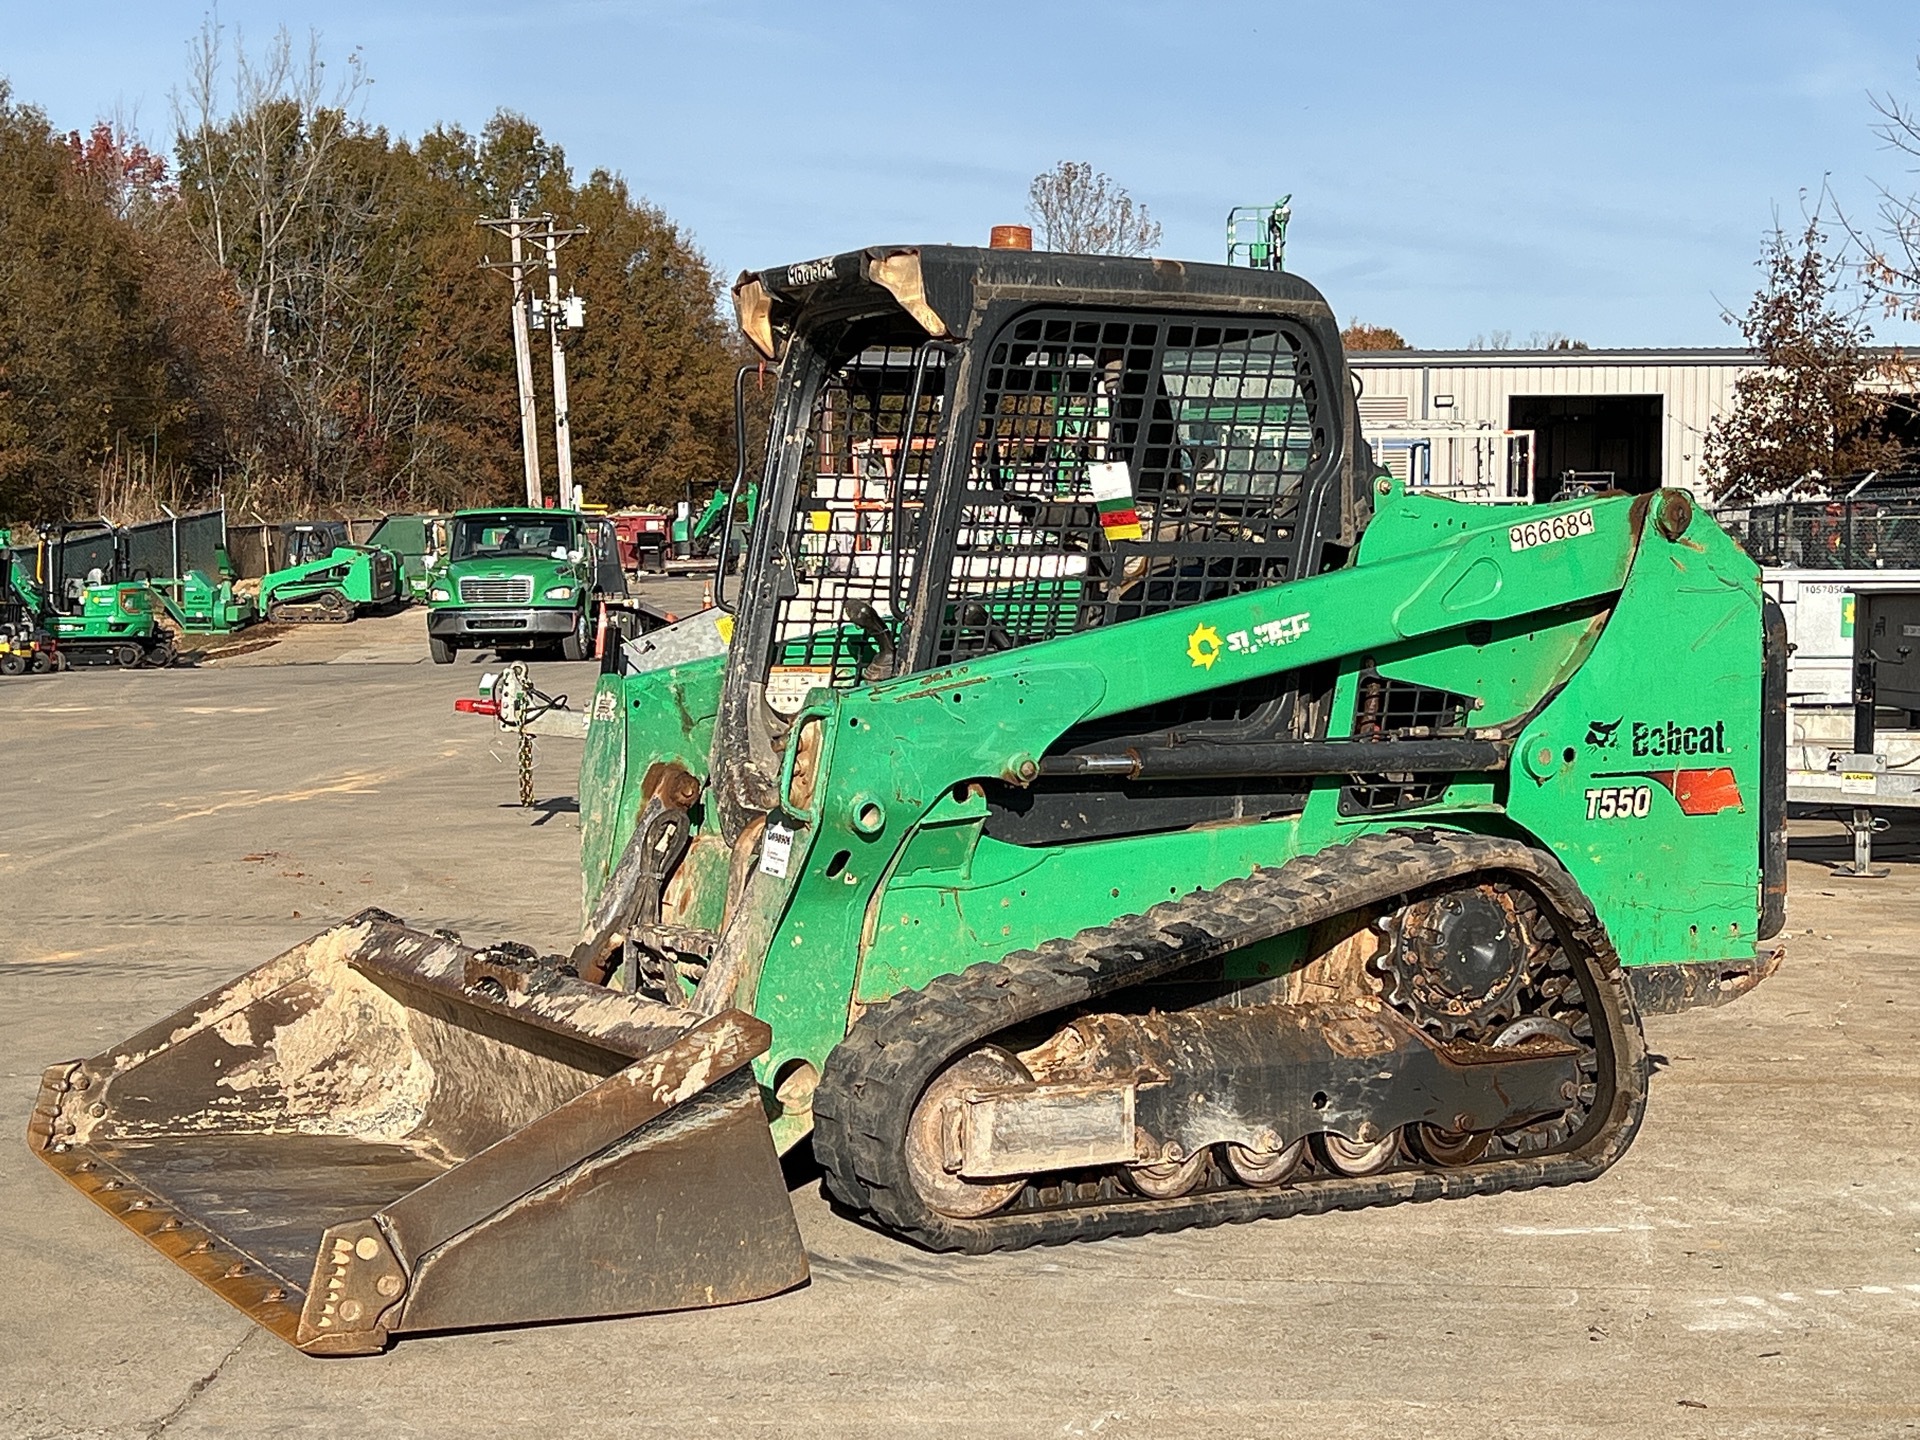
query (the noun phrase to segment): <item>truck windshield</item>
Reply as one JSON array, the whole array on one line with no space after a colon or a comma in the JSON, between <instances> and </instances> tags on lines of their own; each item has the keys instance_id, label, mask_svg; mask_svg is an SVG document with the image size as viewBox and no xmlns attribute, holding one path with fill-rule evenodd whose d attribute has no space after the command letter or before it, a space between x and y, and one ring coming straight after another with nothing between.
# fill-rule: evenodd
<instances>
[{"instance_id":1,"label":"truck windshield","mask_svg":"<svg viewBox=\"0 0 1920 1440\"><path fill-rule=\"evenodd\" d=\"M508 515L470 515L455 518L450 557L456 561L476 558L550 556L580 548L578 524L573 518Z\"/></svg>"}]
</instances>

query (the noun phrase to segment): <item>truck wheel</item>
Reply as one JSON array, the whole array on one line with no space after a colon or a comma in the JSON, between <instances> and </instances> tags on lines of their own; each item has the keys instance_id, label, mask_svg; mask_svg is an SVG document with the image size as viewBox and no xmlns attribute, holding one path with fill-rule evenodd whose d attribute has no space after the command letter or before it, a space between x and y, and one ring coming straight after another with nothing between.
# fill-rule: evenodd
<instances>
[{"instance_id":1,"label":"truck wheel","mask_svg":"<svg viewBox=\"0 0 1920 1440\"><path fill-rule=\"evenodd\" d=\"M586 618L583 612L576 616L573 630L562 639L560 647L562 658L569 661L578 661L587 658L590 646L586 636Z\"/></svg>"},{"instance_id":2,"label":"truck wheel","mask_svg":"<svg viewBox=\"0 0 1920 1440\"><path fill-rule=\"evenodd\" d=\"M10 651L0 655L0 675L17 676L25 672L28 664L26 657L16 652Z\"/></svg>"},{"instance_id":3,"label":"truck wheel","mask_svg":"<svg viewBox=\"0 0 1920 1440\"><path fill-rule=\"evenodd\" d=\"M123 644L113 647L111 652L114 662L121 667L130 668L139 666L144 658L144 652L141 646L134 644Z\"/></svg>"},{"instance_id":4,"label":"truck wheel","mask_svg":"<svg viewBox=\"0 0 1920 1440\"><path fill-rule=\"evenodd\" d=\"M452 644L435 636L429 636L429 648L432 661L436 664L450 664L454 662L456 651Z\"/></svg>"}]
</instances>

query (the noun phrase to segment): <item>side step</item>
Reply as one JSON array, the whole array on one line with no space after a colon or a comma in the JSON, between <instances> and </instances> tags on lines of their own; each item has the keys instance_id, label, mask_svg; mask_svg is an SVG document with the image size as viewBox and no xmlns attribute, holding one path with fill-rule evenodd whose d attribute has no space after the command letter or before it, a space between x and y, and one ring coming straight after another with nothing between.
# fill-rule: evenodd
<instances>
[{"instance_id":1,"label":"side step","mask_svg":"<svg viewBox=\"0 0 1920 1440\"><path fill-rule=\"evenodd\" d=\"M393 1335L718 1305L764 1297L805 1282L809 1272L750 1064L771 1042L767 1026L738 1010L708 1018L583 983L509 953L475 951L373 912L316 936L105 1053L48 1069L29 1123L29 1148L108 1213L260 1324L310 1354L371 1354Z\"/></svg>"}]
</instances>

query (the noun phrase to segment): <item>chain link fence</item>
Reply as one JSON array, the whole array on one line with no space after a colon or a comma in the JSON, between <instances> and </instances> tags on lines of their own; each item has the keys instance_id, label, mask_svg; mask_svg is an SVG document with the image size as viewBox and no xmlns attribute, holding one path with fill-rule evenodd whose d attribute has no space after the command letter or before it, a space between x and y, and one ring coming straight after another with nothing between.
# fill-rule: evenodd
<instances>
[{"instance_id":1,"label":"chain link fence","mask_svg":"<svg viewBox=\"0 0 1920 1440\"><path fill-rule=\"evenodd\" d=\"M1920 494L1904 497L1785 502L1725 513L1715 517L1758 564L1769 567L1825 569L1920 569Z\"/></svg>"}]
</instances>

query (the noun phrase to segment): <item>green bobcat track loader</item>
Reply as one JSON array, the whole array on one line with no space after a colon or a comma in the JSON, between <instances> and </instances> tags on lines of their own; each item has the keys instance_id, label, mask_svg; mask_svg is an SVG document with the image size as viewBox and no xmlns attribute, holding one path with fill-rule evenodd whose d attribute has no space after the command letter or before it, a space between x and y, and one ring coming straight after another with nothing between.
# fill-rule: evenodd
<instances>
[{"instance_id":1,"label":"green bobcat track loader","mask_svg":"<svg viewBox=\"0 0 1920 1440\"><path fill-rule=\"evenodd\" d=\"M734 290L743 332L780 369L755 523L739 583L717 574L724 647L661 630L607 666L591 702L581 792L587 919L570 955L462 942L365 911L103 1054L48 1070L31 1120L31 1148L123 1224L286 1340L312 1353L367 1353L408 1332L709 1305L773 1294L807 1275L776 1154L808 1141L845 1210L920 1245L968 1252L1587 1181L1621 1157L1642 1121L1650 1078L1640 1013L1733 998L1769 973L1783 913L1782 636L1765 618L1756 568L1682 492L1508 510L1406 495L1369 460L1331 308L1297 275L1247 268L946 247L862 250L745 276Z\"/></svg>"},{"instance_id":2,"label":"green bobcat track loader","mask_svg":"<svg viewBox=\"0 0 1920 1440\"><path fill-rule=\"evenodd\" d=\"M397 604L406 596L406 585L400 562L393 553L378 544L352 544L344 521L286 523L281 527L287 563L258 580L257 603L263 617L275 623L348 623L362 610Z\"/></svg>"}]
</instances>

